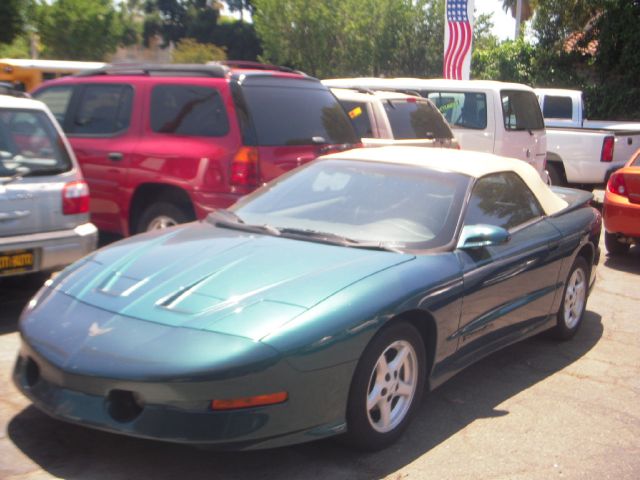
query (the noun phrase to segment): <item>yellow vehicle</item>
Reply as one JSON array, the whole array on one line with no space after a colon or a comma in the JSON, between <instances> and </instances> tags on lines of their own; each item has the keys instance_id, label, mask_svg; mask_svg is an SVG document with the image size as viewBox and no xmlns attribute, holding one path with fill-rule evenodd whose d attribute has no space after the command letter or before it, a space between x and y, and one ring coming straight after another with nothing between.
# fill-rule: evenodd
<instances>
[{"instance_id":1,"label":"yellow vehicle","mask_svg":"<svg viewBox=\"0 0 640 480\"><path fill-rule=\"evenodd\" d=\"M30 91L44 81L80 72L81 71L100 68L107 64L99 62L68 61L48 60L26 59L0 59L0 82L10 82L14 88L26 91Z\"/></svg>"}]
</instances>

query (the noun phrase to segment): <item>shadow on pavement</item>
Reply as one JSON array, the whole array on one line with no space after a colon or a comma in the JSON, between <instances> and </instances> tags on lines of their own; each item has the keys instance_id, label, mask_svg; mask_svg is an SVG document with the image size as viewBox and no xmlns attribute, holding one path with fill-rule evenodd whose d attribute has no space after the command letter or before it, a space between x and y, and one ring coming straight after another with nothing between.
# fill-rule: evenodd
<instances>
[{"instance_id":1,"label":"shadow on pavement","mask_svg":"<svg viewBox=\"0 0 640 480\"><path fill-rule=\"evenodd\" d=\"M46 279L43 275L38 274L34 275L5 278L0 279L0 335L11 333L17 331L17 320L24 307L35 293L38 291Z\"/></svg>"},{"instance_id":2,"label":"shadow on pavement","mask_svg":"<svg viewBox=\"0 0 640 480\"><path fill-rule=\"evenodd\" d=\"M623 255L610 255L606 254L604 265L609 268L629 273L640 274L640 246L635 246L630 249L628 253Z\"/></svg>"},{"instance_id":3,"label":"shadow on pavement","mask_svg":"<svg viewBox=\"0 0 640 480\"><path fill-rule=\"evenodd\" d=\"M265 451L241 452L216 452L199 450L193 447L136 439L84 428L51 419L32 406L13 417L8 426L8 436L21 451L53 476L70 479L86 478L112 480L138 478L171 479L177 478L200 479L255 479L276 478L297 479L332 478L367 479L384 477L409 464L478 419L510 415L509 411L496 408L508 399L572 364L592 349L603 335L603 328L600 315L589 311L585 314L583 326L575 338L567 342L556 342L542 335L518 343L490 356L465 370L425 398L413 422L398 443L381 452L365 454L349 450L338 442L330 440Z\"/></svg>"}]
</instances>

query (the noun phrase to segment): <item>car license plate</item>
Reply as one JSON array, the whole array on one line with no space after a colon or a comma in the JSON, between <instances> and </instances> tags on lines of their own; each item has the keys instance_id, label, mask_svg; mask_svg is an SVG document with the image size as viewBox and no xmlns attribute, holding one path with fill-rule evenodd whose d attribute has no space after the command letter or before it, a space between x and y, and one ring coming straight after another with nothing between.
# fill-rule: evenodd
<instances>
[{"instance_id":1,"label":"car license plate","mask_svg":"<svg viewBox=\"0 0 640 480\"><path fill-rule=\"evenodd\" d=\"M33 249L26 249L22 250L0 252L0 276L30 271L34 270L35 260L35 253Z\"/></svg>"}]
</instances>

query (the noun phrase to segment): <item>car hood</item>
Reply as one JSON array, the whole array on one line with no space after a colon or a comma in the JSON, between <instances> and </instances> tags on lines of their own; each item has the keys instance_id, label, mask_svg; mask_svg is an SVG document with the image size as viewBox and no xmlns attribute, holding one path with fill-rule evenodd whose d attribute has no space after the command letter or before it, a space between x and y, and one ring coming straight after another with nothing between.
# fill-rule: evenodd
<instances>
[{"instance_id":1,"label":"car hood","mask_svg":"<svg viewBox=\"0 0 640 480\"><path fill-rule=\"evenodd\" d=\"M52 288L85 304L120 315L170 326L197 329L246 337L257 340L276 331L279 327L335 293L367 276L415 258L401 253L360 249L250 233L213 226L205 221L156 233L136 236L103 249L60 273Z\"/></svg>"}]
</instances>

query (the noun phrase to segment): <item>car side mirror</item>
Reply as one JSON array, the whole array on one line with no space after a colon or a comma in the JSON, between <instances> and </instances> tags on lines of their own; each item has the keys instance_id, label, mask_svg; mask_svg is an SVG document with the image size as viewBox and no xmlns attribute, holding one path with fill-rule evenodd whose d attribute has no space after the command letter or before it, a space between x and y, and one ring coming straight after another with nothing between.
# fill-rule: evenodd
<instances>
[{"instance_id":1,"label":"car side mirror","mask_svg":"<svg viewBox=\"0 0 640 480\"><path fill-rule=\"evenodd\" d=\"M503 244L510 240L510 234L506 229L497 226L482 224L476 225L463 226L457 246L460 249L474 249Z\"/></svg>"}]
</instances>

